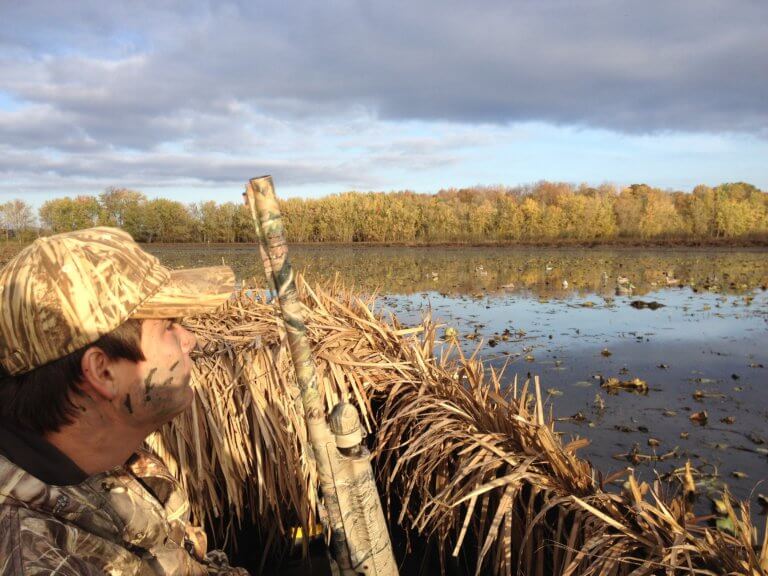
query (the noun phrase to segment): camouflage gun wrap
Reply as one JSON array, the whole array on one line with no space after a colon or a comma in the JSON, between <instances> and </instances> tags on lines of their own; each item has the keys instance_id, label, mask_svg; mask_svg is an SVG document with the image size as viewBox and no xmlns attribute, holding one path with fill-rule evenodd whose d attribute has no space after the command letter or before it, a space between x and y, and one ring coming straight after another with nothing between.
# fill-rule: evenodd
<instances>
[{"instance_id":1,"label":"camouflage gun wrap","mask_svg":"<svg viewBox=\"0 0 768 576\"><path fill-rule=\"evenodd\" d=\"M283 316L287 339L300 390L304 414L332 539L332 546L338 570L345 576L362 575L393 576L398 572L370 461L370 453L362 443L363 437L358 413L353 405L342 401L332 411L329 424L326 418L325 404L318 391L315 367L303 317L302 304L298 301L293 271L288 259L284 228L271 176L250 179L245 195L255 223L262 259L270 288L277 297Z\"/></svg>"}]
</instances>

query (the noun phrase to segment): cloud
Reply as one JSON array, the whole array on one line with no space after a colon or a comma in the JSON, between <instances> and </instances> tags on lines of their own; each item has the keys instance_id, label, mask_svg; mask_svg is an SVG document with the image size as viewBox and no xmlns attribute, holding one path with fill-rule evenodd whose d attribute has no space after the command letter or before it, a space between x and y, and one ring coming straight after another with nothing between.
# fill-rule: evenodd
<instances>
[{"instance_id":1,"label":"cloud","mask_svg":"<svg viewBox=\"0 0 768 576\"><path fill-rule=\"evenodd\" d=\"M56 158L41 152L16 152L0 146L0 173L12 173L31 177L38 173L64 180L71 178L86 178L103 182L104 186L117 182L133 182L135 186L144 185L160 185L185 181L193 185L240 185L255 174L277 174L286 185L335 182L345 178L347 174L345 167L283 161L263 161L241 157L219 156L208 156L202 166L198 155L176 154L126 155L122 153L95 153L76 157Z\"/></svg>"},{"instance_id":2,"label":"cloud","mask_svg":"<svg viewBox=\"0 0 768 576\"><path fill-rule=\"evenodd\" d=\"M289 11L275 3L181 3L159 10L147 3L86 4L77 11L53 13L31 1L11 10L5 28L17 17L16 33L0 36L27 50L29 60L3 83L19 97L79 115L83 121L119 112L126 122L146 123L153 134L159 116L178 111L223 110L227 102L237 101L277 116L298 117L347 113L350 107L361 106L385 118L485 122L544 121L640 132L660 130L751 131L764 129L768 119L768 77L764 69L768 56L768 5L759 2L723 3L710 1L628 3L601 0L532 2L442 0L430 2L367 3L354 1L296 2ZM59 45L41 45L47 32L64 29L79 32L77 37L52 32ZM97 135L110 133L102 123L92 119L87 127ZM115 48L140 35L142 39L129 51ZM119 54L105 60L103 52Z\"/></svg>"},{"instance_id":3,"label":"cloud","mask_svg":"<svg viewBox=\"0 0 768 576\"><path fill-rule=\"evenodd\" d=\"M296 166L296 180L337 178L347 168L393 163L416 169L455 163L462 149L486 145L481 136L474 143L467 127L487 132L494 126L533 122L637 134L677 132L742 133L768 138L768 4L761 2L724 3L710 0L627 2L601 0L529 2L502 0L449 0L373 2L346 0L278 2L133 1L58 3L31 0L0 5L0 93L15 106L3 110L0 97L0 140L58 175L88 178L114 170L115 176L172 179L186 172L201 182L220 182L251 157L269 167ZM459 140L444 145L435 141L447 135L402 137L381 131L405 123L459 126ZM35 170L33 165L16 164L14 174ZM366 144L356 140L362 132L371 138ZM236 158L229 164L218 158L221 154ZM360 180L378 181L372 172Z\"/></svg>"}]
</instances>

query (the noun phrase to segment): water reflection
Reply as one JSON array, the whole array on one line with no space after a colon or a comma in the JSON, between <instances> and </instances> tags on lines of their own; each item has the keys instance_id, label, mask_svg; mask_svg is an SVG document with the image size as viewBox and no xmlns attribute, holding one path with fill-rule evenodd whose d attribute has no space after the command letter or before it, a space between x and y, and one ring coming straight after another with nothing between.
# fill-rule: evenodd
<instances>
[{"instance_id":1,"label":"water reflection","mask_svg":"<svg viewBox=\"0 0 768 576\"><path fill-rule=\"evenodd\" d=\"M391 294L409 294L426 291L433 291L450 294L529 293L539 298L561 298L575 295L597 294L608 297L629 294L641 296L663 287L691 287L695 290L725 293L743 293L768 286L768 252L760 249L608 249L483 248L435 247L423 248L387 247L296 246L290 248L290 257L296 268L304 271L311 280L332 278L337 272L346 283L352 282L361 289ZM239 277L263 284L263 272L255 247L239 245L175 245L169 246L147 245L147 249L169 266L180 267L226 263L232 266Z\"/></svg>"}]
</instances>

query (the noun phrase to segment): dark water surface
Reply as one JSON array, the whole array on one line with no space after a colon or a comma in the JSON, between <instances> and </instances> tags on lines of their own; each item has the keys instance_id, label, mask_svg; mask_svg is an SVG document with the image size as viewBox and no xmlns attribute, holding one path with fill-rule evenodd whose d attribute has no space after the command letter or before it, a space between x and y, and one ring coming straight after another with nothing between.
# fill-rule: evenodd
<instances>
[{"instance_id":1,"label":"dark water surface","mask_svg":"<svg viewBox=\"0 0 768 576\"><path fill-rule=\"evenodd\" d=\"M290 251L292 262L312 279L340 278L364 291L379 290L381 310L392 310L406 323L417 322L426 312L457 332L463 349L471 353L482 341L481 357L495 369L506 365L505 378L540 375L542 391L549 394L560 431L589 438L592 444L581 453L605 473L631 464L645 480L677 469L688 459L702 472L701 486L704 491L725 481L738 497L750 499L757 514L756 494L768 492L768 439L768 251L757 249L616 249L324 247L295 246ZM260 260L253 246L146 246L170 267L184 267L228 263L241 278L263 284ZM612 394L600 384L610 378L628 381L638 378L648 383L646 394L623 391ZM708 417L705 425L694 423L690 417L705 410ZM655 309L631 306L638 301L664 305Z\"/></svg>"}]
</instances>

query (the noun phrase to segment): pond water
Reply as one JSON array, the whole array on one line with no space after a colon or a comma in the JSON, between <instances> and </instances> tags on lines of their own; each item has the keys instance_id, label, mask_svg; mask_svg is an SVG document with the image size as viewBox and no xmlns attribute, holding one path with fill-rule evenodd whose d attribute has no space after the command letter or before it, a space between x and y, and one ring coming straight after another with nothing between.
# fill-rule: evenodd
<instances>
[{"instance_id":1,"label":"pond water","mask_svg":"<svg viewBox=\"0 0 768 576\"><path fill-rule=\"evenodd\" d=\"M378 290L380 310L395 312L404 323L415 323L426 313L457 332L462 348L469 354L482 344L479 357L498 370L505 366L504 381L538 374L562 433L587 437L592 443L580 453L605 473L632 465L645 480L674 471L688 460L704 474L700 479L704 490L726 483L737 497L752 500L755 515L762 511L756 496L768 490L762 483L768 476L768 251L759 249L644 249L439 248L291 246L291 261L312 280L338 277L365 292ZM170 267L184 267L228 263L242 280L264 284L256 248L247 246L145 246ZM602 387L603 383L644 381L645 387L632 391Z\"/></svg>"}]
</instances>

